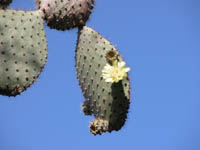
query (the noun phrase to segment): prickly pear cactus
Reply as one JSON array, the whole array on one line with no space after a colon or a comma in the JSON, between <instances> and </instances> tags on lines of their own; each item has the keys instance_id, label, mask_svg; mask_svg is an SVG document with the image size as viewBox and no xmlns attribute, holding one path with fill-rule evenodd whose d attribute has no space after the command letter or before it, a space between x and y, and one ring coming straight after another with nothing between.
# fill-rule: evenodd
<instances>
[{"instance_id":1,"label":"prickly pear cactus","mask_svg":"<svg viewBox=\"0 0 200 150\"><path fill-rule=\"evenodd\" d=\"M30 11L24 12L26 11L4 10L0 10L0 70L0 94L8 96L15 96L19 94L28 88L35 80L40 74L46 62L47 56L47 43L44 30L43 24L43 20L41 16L42 11Z\"/></svg>"},{"instance_id":2,"label":"prickly pear cactus","mask_svg":"<svg viewBox=\"0 0 200 150\"><path fill-rule=\"evenodd\" d=\"M36 7L44 12L44 18L46 21L48 26L51 28L59 30L64 30L69 29L80 26L83 26L88 19L91 13L92 9L94 5L94 0L36 0L37 5L36 6Z\"/></svg>"},{"instance_id":3,"label":"prickly pear cactus","mask_svg":"<svg viewBox=\"0 0 200 150\"><path fill-rule=\"evenodd\" d=\"M102 134L104 132L110 132L114 130L119 131L124 124L126 120L129 107L130 92L130 84L128 76L125 72L129 70L123 67L125 63L120 55L113 45L98 33L92 29L88 27L84 26L83 28L79 29L79 33L76 50L76 63L77 77L84 96L86 100L82 105L82 111L87 115L94 115L95 117L94 121L90 123L89 129L94 135L98 134ZM118 67L113 66L112 61L116 64L121 64L121 69L119 65ZM120 76L115 77L117 76L109 77L115 72ZM109 74L109 69L111 69L111 74Z\"/></svg>"},{"instance_id":4,"label":"prickly pear cactus","mask_svg":"<svg viewBox=\"0 0 200 150\"><path fill-rule=\"evenodd\" d=\"M4 9L7 8L12 1L13 0L0 0L0 9Z\"/></svg>"}]
</instances>

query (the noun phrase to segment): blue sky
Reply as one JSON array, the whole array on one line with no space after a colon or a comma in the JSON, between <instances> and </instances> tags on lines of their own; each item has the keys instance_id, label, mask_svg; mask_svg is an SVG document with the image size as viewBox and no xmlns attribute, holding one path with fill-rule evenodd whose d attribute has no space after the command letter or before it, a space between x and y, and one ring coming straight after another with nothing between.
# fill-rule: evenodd
<instances>
[{"instance_id":1,"label":"blue sky","mask_svg":"<svg viewBox=\"0 0 200 150\"><path fill-rule=\"evenodd\" d=\"M53 150L57 149L62 150L94 149L96 150L109 149L122 150L120 149L147 150L200 150L200 112L199 108L200 104L200 22L200 2L197 0L128 0L124 1L108 0L97 0L95 9L88 22L87 25L95 29L108 39L118 48L131 70L130 74L131 82L131 105L125 126L118 132L107 133L101 136L94 136L90 133L88 128L89 122L93 117L84 116L80 109L81 104L84 100L75 75L75 63L74 59L77 34L77 29L63 32L49 29L46 25L45 29L48 41L48 46L49 54L48 61L43 72L35 84L25 92L15 98L8 98L0 95L0 150ZM12 8L27 10L35 9L33 0L13 0Z\"/></svg>"}]
</instances>

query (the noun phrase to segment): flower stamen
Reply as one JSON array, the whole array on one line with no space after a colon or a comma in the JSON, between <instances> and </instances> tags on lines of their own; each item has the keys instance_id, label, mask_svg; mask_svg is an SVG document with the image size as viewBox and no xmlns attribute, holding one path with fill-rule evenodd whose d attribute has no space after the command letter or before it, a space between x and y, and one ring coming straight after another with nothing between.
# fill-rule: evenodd
<instances>
[{"instance_id":1,"label":"flower stamen","mask_svg":"<svg viewBox=\"0 0 200 150\"><path fill-rule=\"evenodd\" d=\"M125 66L125 62L123 61L120 62L116 60L113 60L112 63L112 65L108 64L105 65L102 71L102 75L106 82L117 83L124 78L127 77L127 72L130 71L130 68Z\"/></svg>"}]
</instances>

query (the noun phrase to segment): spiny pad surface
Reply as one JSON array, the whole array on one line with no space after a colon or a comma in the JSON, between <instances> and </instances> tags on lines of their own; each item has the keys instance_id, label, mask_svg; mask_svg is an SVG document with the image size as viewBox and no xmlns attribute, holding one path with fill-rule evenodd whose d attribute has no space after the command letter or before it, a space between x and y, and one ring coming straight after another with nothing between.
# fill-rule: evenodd
<instances>
[{"instance_id":1,"label":"spiny pad surface","mask_svg":"<svg viewBox=\"0 0 200 150\"><path fill-rule=\"evenodd\" d=\"M109 83L104 80L102 76L102 70L107 63L108 63L106 59L106 55L110 50L117 51L115 47L107 40L94 30L85 26L81 29L79 29L79 33L76 50L76 63L77 77L84 96L86 100L82 105L82 111L87 115L94 115L95 119L90 125L90 130L94 135L98 134L102 134L104 132L110 132L114 130L120 130L124 124L126 120L129 107L130 92L130 83L128 77L123 79L117 83ZM122 57L120 55L118 60L122 61Z\"/></svg>"},{"instance_id":2,"label":"spiny pad surface","mask_svg":"<svg viewBox=\"0 0 200 150\"><path fill-rule=\"evenodd\" d=\"M46 21L48 26L51 28L59 30L64 30L69 29L80 26L83 26L88 19L91 13L93 7L94 1L95 0L36 0L36 7L44 12L44 18Z\"/></svg>"},{"instance_id":3,"label":"spiny pad surface","mask_svg":"<svg viewBox=\"0 0 200 150\"><path fill-rule=\"evenodd\" d=\"M0 10L0 70L0 94L8 96L15 96L19 94L28 88L35 80L40 74L46 62L47 56L47 43L44 30L43 24L43 20L41 16L41 11L30 11L24 12L26 11L4 10Z\"/></svg>"}]
</instances>

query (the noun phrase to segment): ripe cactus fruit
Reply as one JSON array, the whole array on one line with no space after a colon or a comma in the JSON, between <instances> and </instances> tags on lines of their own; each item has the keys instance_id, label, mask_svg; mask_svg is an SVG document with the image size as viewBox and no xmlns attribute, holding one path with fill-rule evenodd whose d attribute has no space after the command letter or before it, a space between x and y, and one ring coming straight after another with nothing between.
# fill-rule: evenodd
<instances>
[{"instance_id":1,"label":"ripe cactus fruit","mask_svg":"<svg viewBox=\"0 0 200 150\"><path fill-rule=\"evenodd\" d=\"M13 0L0 0L0 9L4 9L7 8L12 1Z\"/></svg>"},{"instance_id":2,"label":"ripe cactus fruit","mask_svg":"<svg viewBox=\"0 0 200 150\"><path fill-rule=\"evenodd\" d=\"M46 21L48 26L51 28L59 30L65 30L80 26L83 26L88 19L90 15L94 5L94 0L36 0L36 7L44 12L44 18Z\"/></svg>"},{"instance_id":3,"label":"ripe cactus fruit","mask_svg":"<svg viewBox=\"0 0 200 150\"><path fill-rule=\"evenodd\" d=\"M35 80L40 74L46 62L47 56L47 43L46 39L43 25L43 21L41 11L26 11L4 10L0 10L0 67L0 94L8 96L15 96L19 94L28 88Z\"/></svg>"},{"instance_id":4,"label":"ripe cactus fruit","mask_svg":"<svg viewBox=\"0 0 200 150\"><path fill-rule=\"evenodd\" d=\"M123 62L122 58L119 54L114 46L107 40L94 30L85 26L79 29L79 33L76 50L76 57L75 55L76 63L77 77L84 96L86 100L82 105L82 111L87 115L95 115L95 121L91 122L89 127L92 134L101 134L104 132L110 132L114 130L119 131L124 124L126 120L129 107L130 99L130 84L128 76L123 76L123 78L116 82L108 82L104 79L102 75L102 71L105 67L105 66L114 61Z\"/></svg>"}]
</instances>

